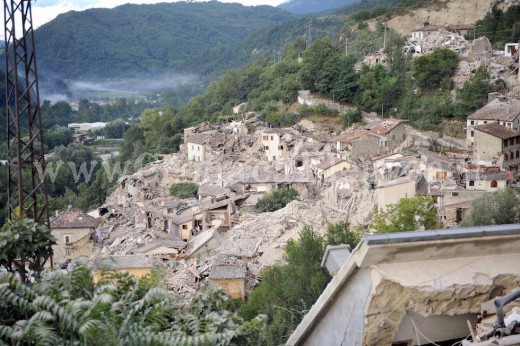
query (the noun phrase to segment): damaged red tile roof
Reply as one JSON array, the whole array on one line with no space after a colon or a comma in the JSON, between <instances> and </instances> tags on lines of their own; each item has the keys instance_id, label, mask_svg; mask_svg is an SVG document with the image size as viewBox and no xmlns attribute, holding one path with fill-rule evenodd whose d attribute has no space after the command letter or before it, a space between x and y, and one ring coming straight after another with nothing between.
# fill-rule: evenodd
<instances>
[{"instance_id":1,"label":"damaged red tile roof","mask_svg":"<svg viewBox=\"0 0 520 346\"><path fill-rule=\"evenodd\" d=\"M483 107L471 114L467 119L474 120L484 120L507 121L514 121L520 114L520 100L514 100L502 101L499 99L495 99Z\"/></svg>"},{"instance_id":2,"label":"damaged red tile roof","mask_svg":"<svg viewBox=\"0 0 520 346\"><path fill-rule=\"evenodd\" d=\"M405 121L403 120L386 120L382 122L373 127L370 131L372 133L383 135L387 134L397 127L399 125Z\"/></svg>"},{"instance_id":3,"label":"damaged red tile roof","mask_svg":"<svg viewBox=\"0 0 520 346\"><path fill-rule=\"evenodd\" d=\"M98 226L100 222L95 218L79 210L75 209L71 209L66 211L54 218L50 222L50 229L76 228L94 228Z\"/></svg>"},{"instance_id":4,"label":"damaged red tile roof","mask_svg":"<svg viewBox=\"0 0 520 346\"><path fill-rule=\"evenodd\" d=\"M347 134L337 138L336 141L339 142L350 142L358 139L368 134L368 131L364 130L357 130L357 131L350 133Z\"/></svg>"},{"instance_id":5,"label":"damaged red tile roof","mask_svg":"<svg viewBox=\"0 0 520 346\"><path fill-rule=\"evenodd\" d=\"M478 130L485 133L501 139L506 139L514 137L520 136L520 132L516 130L509 128L505 126L494 123L490 123L488 124L480 125L475 127L475 130Z\"/></svg>"}]
</instances>

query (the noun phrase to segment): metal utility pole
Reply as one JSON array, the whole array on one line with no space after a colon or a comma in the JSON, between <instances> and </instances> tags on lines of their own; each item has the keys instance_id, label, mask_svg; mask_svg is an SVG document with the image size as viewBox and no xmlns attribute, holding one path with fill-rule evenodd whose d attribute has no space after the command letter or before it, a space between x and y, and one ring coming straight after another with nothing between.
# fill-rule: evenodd
<instances>
[{"instance_id":1,"label":"metal utility pole","mask_svg":"<svg viewBox=\"0 0 520 346\"><path fill-rule=\"evenodd\" d=\"M49 226L48 200L45 177L38 172L38 168L45 172L43 135L38 80L31 4L31 0L4 0L6 88L7 153L8 159L7 168L8 172L7 193L8 214L9 218L18 218L29 217L41 224Z\"/></svg>"},{"instance_id":2,"label":"metal utility pole","mask_svg":"<svg viewBox=\"0 0 520 346\"><path fill-rule=\"evenodd\" d=\"M312 41L311 30L312 20L309 20L308 26L307 41L307 48L311 45Z\"/></svg>"},{"instance_id":3,"label":"metal utility pole","mask_svg":"<svg viewBox=\"0 0 520 346\"><path fill-rule=\"evenodd\" d=\"M386 49L386 41L387 29L387 25L385 21L384 34L383 50L384 49Z\"/></svg>"}]
</instances>

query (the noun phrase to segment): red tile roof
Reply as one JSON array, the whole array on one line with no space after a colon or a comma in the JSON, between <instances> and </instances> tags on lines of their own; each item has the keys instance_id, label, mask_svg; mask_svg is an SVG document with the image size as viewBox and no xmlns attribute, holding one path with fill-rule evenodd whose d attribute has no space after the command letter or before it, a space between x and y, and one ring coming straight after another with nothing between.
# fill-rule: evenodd
<instances>
[{"instance_id":1,"label":"red tile roof","mask_svg":"<svg viewBox=\"0 0 520 346\"><path fill-rule=\"evenodd\" d=\"M321 163L317 166L317 168L325 170L338 164L344 161L347 162L343 159L337 158L336 157L331 160L327 160Z\"/></svg>"},{"instance_id":2,"label":"red tile roof","mask_svg":"<svg viewBox=\"0 0 520 346\"><path fill-rule=\"evenodd\" d=\"M385 120L373 127L370 131L372 133L381 135L385 135L392 131L394 129L399 125L405 121L403 120Z\"/></svg>"},{"instance_id":3,"label":"red tile roof","mask_svg":"<svg viewBox=\"0 0 520 346\"><path fill-rule=\"evenodd\" d=\"M506 139L514 137L520 136L520 132L516 130L509 128L505 126L494 123L490 123L488 124L480 125L475 127L475 129L495 137L502 139Z\"/></svg>"},{"instance_id":4,"label":"red tile roof","mask_svg":"<svg viewBox=\"0 0 520 346\"><path fill-rule=\"evenodd\" d=\"M428 25L426 26L425 26L418 28L414 30L415 32L420 31L436 31L440 29L445 29L448 27L444 25Z\"/></svg>"},{"instance_id":5,"label":"red tile roof","mask_svg":"<svg viewBox=\"0 0 520 346\"><path fill-rule=\"evenodd\" d=\"M336 141L339 142L348 143L356 140L367 135L368 133L368 131L364 130L357 130L357 131L343 135L343 136L337 138Z\"/></svg>"},{"instance_id":6,"label":"red tile roof","mask_svg":"<svg viewBox=\"0 0 520 346\"><path fill-rule=\"evenodd\" d=\"M474 120L484 120L507 121L514 121L520 114L520 100L514 100L502 101L499 99L495 99L483 107L471 114L467 119Z\"/></svg>"},{"instance_id":7,"label":"red tile roof","mask_svg":"<svg viewBox=\"0 0 520 346\"><path fill-rule=\"evenodd\" d=\"M60 214L54 218L50 221L50 228L53 229L80 228L95 228L99 225L100 221L93 217L79 210L73 209L64 212Z\"/></svg>"}]
</instances>

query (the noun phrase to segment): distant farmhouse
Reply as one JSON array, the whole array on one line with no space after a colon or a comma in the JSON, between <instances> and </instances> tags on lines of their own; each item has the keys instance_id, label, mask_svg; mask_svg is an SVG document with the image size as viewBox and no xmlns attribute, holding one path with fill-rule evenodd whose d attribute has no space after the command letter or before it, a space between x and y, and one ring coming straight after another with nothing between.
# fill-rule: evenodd
<instances>
[{"instance_id":1,"label":"distant farmhouse","mask_svg":"<svg viewBox=\"0 0 520 346\"><path fill-rule=\"evenodd\" d=\"M76 133L84 133L84 132L100 130L106 127L107 123L103 122L96 122L92 123L74 123L68 124L68 128L73 130Z\"/></svg>"},{"instance_id":2,"label":"distant farmhouse","mask_svg":"<svg viewBox=\"0 0 520 346\"><path fill-rule=\"evenodd\" d=\"M425 22L423 26L414 30L412 33L412 39L416 41L420 41L425 38L432 34L433 32L437 32L438 30L443 29L447 31L456 33L462 36L468 36L474 32L475 28L475 24L467 24L445 25L432 25L431 26L429 22Z\"/></svg>"}]
</instances>

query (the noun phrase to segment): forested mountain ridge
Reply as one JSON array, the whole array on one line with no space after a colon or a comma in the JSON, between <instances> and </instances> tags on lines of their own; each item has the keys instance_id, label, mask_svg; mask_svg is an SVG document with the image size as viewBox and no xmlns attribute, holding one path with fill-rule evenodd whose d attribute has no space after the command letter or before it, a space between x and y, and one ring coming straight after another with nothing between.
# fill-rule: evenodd
<instances>
[{"instance_id":1,"label":"forested mountain ridge","mask_svg":"<svg viewBox=\"0 0 520 346\"><path fill-rule=\"evenodd\" d=\"M318 13L335 9L355 3L361 0L291 0L283 3L278 6L280 8L298 14L305 14Z\"/></svg>"},{"instance_id":2,"label":"forested mountain ridge","mask_svg":"<svg viewBox=\"0 0 520 346\"><path fill-rule=\"evenodd\" d=\"M102 79L152 75L165 72L195 72L204 70L204 66L193 66L193 61L208 63L219 56L208 56L208 52L214 51L217 47L232 45L239 42L257 30L297 18L297 16L286 11L268 6L245 7L239 4L228 4L216 2L192 3L178 2L149 5L125 5L110 9L92 9L81 12L72 11L59 16L54 20L37 29L35 34L38 46L38 61L40 69L45 73L51 72L62 78L71 79Z\"/></svg>"},{"instance_id":3,"label":"forested mountain ridge","mask_svg":"<svg viewBox=\"0 0 520 346\"><path fill-rule=\"evenodd\" d=\"M286 44L298 39L306 39L308 19L270 6L245 7L239 4L213 2L181 2L150 5L125 5L110 9L92 9L81 12L72 11L61 15L36 30L39 68L43 75L51 75L55 78L66 80L100 80L136 77L151 77L168 72L193 74L203 78L207 83L223 74L226 69L243 67L259 56L272 55L273 50L282 50ZM400 3L404 0L362 0L341 8L334 14L312 18L311 36L317 38L325 35L333 37L339 33L348 15L356 11Z\"/></svg>"}]
</instances>

